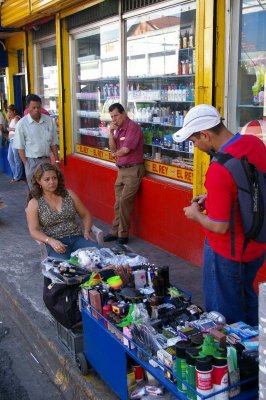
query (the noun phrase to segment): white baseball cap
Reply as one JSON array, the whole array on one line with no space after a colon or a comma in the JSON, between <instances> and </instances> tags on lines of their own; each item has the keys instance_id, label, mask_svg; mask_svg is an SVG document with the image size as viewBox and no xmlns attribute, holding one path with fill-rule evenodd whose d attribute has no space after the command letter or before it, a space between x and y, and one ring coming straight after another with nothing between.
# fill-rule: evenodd
<instances>
[{"instance_id":1,"label":"white baseball cap","mask_svg":"<svg viewBox=\"0 0 266 400\"><path fill-rule=\"evenodd\" d=\"M190 137L194 133L212 128L220 123L222 119L218 112L216 108L210 105L205 104L201 104L196 106L189 110L184 119L183 128L179 130L173 134L173 140L178 143L184 141Z\"/></svg>"}]
</instances>

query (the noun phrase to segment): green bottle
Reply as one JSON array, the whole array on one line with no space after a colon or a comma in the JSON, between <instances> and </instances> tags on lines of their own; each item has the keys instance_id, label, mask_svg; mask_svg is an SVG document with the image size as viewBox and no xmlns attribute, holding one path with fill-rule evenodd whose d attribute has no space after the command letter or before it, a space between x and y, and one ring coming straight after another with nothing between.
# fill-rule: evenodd
<instances>
[{"instance_id":1,"label":"green bottle","mask_svg":"<svg viewBox=\"0 0 266 400\"><path fill-rule=\"evenodd\" d=\"M181 379L177 379L177 390L183 393L186 393L187 389L187 388L186 384L185 386L182 381L186 381L186 375L187 377L186 369L187 371L186 354L186 350L190 345L187 341L183 340L182 340L176 343L176 373L178 378L180 378Z\"/></svg>"},{"instance_id":2,"label":"green bottle","mask_svg":"<svg viewBox=\"0 0 266 400\"><path fill-rule=\"evenodd\" d=\"M191 348L186 349L186 362L187 366L186 373L186 380L189 385L194 389L196 390L196 360L199 354L199 350L198 349L194 347L189 347ZM188 386L187 388L187 399L190 400L196 400L197 398L197 394L192 391Z\"/></svg>"}]
</instances>

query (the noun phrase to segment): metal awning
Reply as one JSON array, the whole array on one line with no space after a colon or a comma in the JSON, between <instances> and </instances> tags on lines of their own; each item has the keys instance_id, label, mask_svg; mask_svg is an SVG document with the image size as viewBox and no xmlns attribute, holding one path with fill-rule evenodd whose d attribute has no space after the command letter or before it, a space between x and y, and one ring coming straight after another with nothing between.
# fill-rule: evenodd
<instances>
[{"instance_id":1,"label":"metal awning","mask_svg":"<svg viewBox=\"0 0 266 400\"><path fill-rule=\"evenodd\" d=\"M0 40L2 40L12 36L16 33L21 31L23 29L19 28L15 28L5 27L0 26Z\"/></svg>"}]
</instances>

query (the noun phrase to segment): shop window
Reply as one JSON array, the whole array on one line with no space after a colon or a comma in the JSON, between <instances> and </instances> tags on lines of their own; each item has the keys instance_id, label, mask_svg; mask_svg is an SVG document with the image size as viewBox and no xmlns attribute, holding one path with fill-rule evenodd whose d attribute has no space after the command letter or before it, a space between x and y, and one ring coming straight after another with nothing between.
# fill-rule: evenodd
<instances>
[{"instance_id":1,"label":"shop window","mask_svg":"<svg viewBox=\"0 0 266 400\"><path fill-rule=\"evenodd\" d=\"M58 75L56 53L56 46L51 42L46 42L39 45L36 47L37 53L37 75L36 79L37 89L36 91L42 100L42 105L50 114L58 122Z\"/></svg>"},{"instance_id":2,"label":"shop window","mask_svg":"<svg viewBox=\"0 0 266 400\"><path fill-rule=\"evenodd\" d=\"M25 71L24 54L24 53L23 49L19 49L17 52L18 66L18 73L23 73L24 75Z\"/></svg>"},{"instance_id":3,"label":"shop window","mask_svg":"<svg viewBox=\"0 0 266 400\"><path fill-rule=\"evenodd\" d=\"M179 6L163 7L155 12L154 8L147 14L140 14L127 19L122 16L122 24L125 24L125 37L120 40L120 22L103 23L96 28L86 31L82 29L71 32L71 62L73 98L72 106L73 112L73 135L74 151L108 161L114 161L110 154L108 146L108 126L111 120L108 109L111 104L122 100L130 118L141 124L145 142L145 164L148 172L191 185L193 180L193 144L189 141L176 145L172 139L172 134L182 127L184 116L194 104L195 94L195 43L196 21L196 1L188 1ZM120 77L120 71L125 71L125 76ZM125 65L121 65L121 61L125 60Z\"/></svg>"},{"instance_id":4,"label":"shop window","mask_svg":"<svg viewBox=\"0 0 266 400\"><path fill-rule=\"evenodd\" d=\"M111 23L92 30L85 35L77 36L74 41L75 53L75 69L74 95L75 99L73 104L74 142L78 151L80 150L80 145L87 146L86 154L96 156L103 153L96 150L108 150L108 131L107 122L109 117L108 108L109 102L115 99L119 101L120 91L119 83L120 75L119 52L119 34L118 23ZM108 151L105 156L110 159Z\"/></svg>"},{"instance_id":5,"label":"shop window","mask_svg":"<svg viewBox=\"0 0 266 400\"><path fill-rule=\"evenodd\" d=\"M232 49L238 49L237 56L235 57L232 50L231 61L229 96L229 110L228 114L229 128L235 132L239 131L243 134L253 134L259 137L266 143L266 124L265 101L266 69L266 1L243 0L238 3L239 8L232 10L234 18L239 18L239 32L236 33L232 32ZM240 9L240 16L237 15Z\"/></svg>"},{"instance_id":6,"label":"shop window","mask_svg":"<svg viewBox=\"0 0 266 400\"><path fill-rule=\"evenodd\" d=\"M173 143L172 134L182 127L184 118L189 109L194 105L195 91L195 35L196 3L191 3L186 6L168 8L132 18L127 20L127 70L128 106L129 116L141 125L144 136L144 156L146 160L145 164L148 171L160 175L188 183L192 183L193 157L193 145L189 140L179 144Z\"/></svg>"}]
</instances>

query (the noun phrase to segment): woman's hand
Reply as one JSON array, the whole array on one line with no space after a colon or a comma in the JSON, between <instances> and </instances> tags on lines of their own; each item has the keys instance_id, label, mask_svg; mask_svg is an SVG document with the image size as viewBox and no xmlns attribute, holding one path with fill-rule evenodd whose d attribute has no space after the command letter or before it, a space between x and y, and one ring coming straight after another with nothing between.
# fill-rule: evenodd
<instances>
[{"instance_id":1,"label":"woman's hand","mask_svg":"<svg viewBox=\"0 0 266 400\"><path fill-rule=\"evenodd\" d=\"M84 230L84 234L83 235L86 240L93 240L92 234L91 230L87 231L89 230Z\"/></svg>"},{"instance_id":2,"label":"woman's hand","mask_svg":"<svg viewBox=\"0 0 266 400\"><path fill-rule=\"evenodd\" d=\"M50 238L49 239L49 240L47 244L51 246L55 252L60 253L58 254L62 254L66 252L66 248L67 246L63 244L63 243L58 240Z\"/></svg>"}]
</instances>

